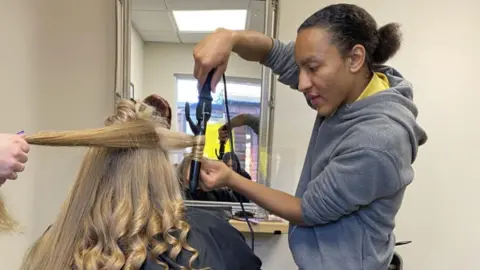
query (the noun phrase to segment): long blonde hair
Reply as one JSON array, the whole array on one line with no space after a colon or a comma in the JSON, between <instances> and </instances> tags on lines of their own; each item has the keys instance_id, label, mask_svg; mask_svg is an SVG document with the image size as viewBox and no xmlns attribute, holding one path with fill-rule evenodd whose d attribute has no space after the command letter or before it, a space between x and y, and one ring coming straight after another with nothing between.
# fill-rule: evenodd
<instances>
[{"instance_id":1,"label":"long blonde hair","mask_svg":"<svg viewBox=\"0 0 480 270\"><path fill-rule=\"evenodd\" d=\"M78 131L43 133L25 138L31 144L36 144L60 146L92 146L87 151L76 180L56 220L48 231L34 244L26 255L21 269L29 270L48 269L56 270L71 269L139 269L147 258L156 258L164 253L174 260L183 249L192 253L189 265L184 267L190 269L198 254L187 242L187 236L191 227L184 220L184 209L182 193L176 176L168 157L168 149L194 147L198 152L203 146L205 139L167 130L163 119L154 116L152 106L130 100L121 100L117 105L117 113L106 120L106 127L97 129ZM167 265L157 261L167 269Z\"/></svg>"}]
</instances>

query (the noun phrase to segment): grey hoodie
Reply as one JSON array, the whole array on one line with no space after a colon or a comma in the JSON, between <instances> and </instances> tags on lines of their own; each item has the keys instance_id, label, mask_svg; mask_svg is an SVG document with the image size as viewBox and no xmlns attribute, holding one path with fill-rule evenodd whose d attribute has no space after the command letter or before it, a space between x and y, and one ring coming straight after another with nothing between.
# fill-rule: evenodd
<instances>
[{"instance_id":1,"label":"grey hoodie","mask_svg":"<svg viewBox=\"0 0 480 270\"><path fill-rule=\"evenodd\" d=\"M312 270L316 269L337 270L387 270L394 252L395 237L393 233L395 217L400 208L406 187L412 182L414 175L412 164L416 158L418 147L427 141L426 132L416 123L417 109L412 100L413 96L412 85L407 81L394 69L386 66L379 66L375 71L385 74L389 81L391 88L351 104L342 106L331 116L327 118L318 115L314 124L304 165L295 196L301 198L303 220L306 226L290 226L289 235L289 244L295 261L300 269ZM294 43L284 44L275 40L274 46L264 64L279 76L279 81L295 88L298 86L298 69L294 61Z\"/></svg>"}]
</instances>

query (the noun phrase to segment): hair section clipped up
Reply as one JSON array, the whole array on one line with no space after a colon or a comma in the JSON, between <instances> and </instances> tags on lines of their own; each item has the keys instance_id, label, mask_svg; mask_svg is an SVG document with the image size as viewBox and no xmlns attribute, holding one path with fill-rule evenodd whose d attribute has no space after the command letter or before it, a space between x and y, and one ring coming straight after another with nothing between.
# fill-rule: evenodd
<instances>
[{"instance_id":1,"label":"hair section clipped up","mask_svg":"<svg viewBox=\"0 0 480 270\"><path fill-rule=\"evenodd\" d=\"M145 260L163 255L175 260L183 249L191 252L190 264L183 267L189 270L199 254L186 242L190 227L185 221L183 198L179 183L168 157L168 150L192 147L197 150L203 149L204 139L168 130L163 119L154 113L154 109L146 104L129 100L120 100L117 104L116 115L108 117L104 128L76 131L39 133L25 138L29 143L34 144L57 146L89 146L76 180L56 220L49 230L31 247L24 260L21 270L46 269L140 269Z\"/></svg>"},{"instance_id":2,"label":"hair section clipped up","mask_svg":"<svg viewBox=\"0 0 480 270\"><path fill-rule=\"evenodd\" d=\"M167 100L166 100L160 96L155 94L151 94L143 100L143 102L155 108L156 114L166 119L167 124L167 128L171 128L172 115L172 111L170 106Z\"/></svg>"}]
</instances>

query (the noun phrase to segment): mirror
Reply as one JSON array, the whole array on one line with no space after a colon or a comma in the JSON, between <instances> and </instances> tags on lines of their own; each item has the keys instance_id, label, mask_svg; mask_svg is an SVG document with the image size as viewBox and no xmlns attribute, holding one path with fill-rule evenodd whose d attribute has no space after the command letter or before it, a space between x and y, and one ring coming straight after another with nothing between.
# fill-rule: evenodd
<instances>
[{"instance_id":1,"label":"mirror","mask_svg":"<svg viewBox=\"0 0 480 270\"><path fill-rule=\"evenodd\" d=\"M195 110L198 100L197 82L193 75L194 62L192 56L195 45L203 38L217 28L221 27L234 30L252 30L263 32L271 26L271 1L259 0L237 0L233 1L215 0L130 0L130 41L128 97L142 100L152 94L158 95L169 103L172 113L171 130L193 134L187 120L189 103L191 119L196 123ZM226 75L226 84L229 110L231 119L247 118L259 121L258 135L250 126L243 125L233 128L233 147L242 171L254 181L268 185L268 177L269 129L272 125L270 100L271 96L271 73L258 63L248 62L232 53ZM213 97L211 118L208 122L204 155L217 160L220 147L217 130L226 123L224 84L220 82ZM194 201L227 203L233 201L201 196ZM175 165L181 163L184 153L172 153L172 161ZM231 152L228 140L225 146L225 153ZM229 158L230 154L226 154L225 163L232 164Z\"/></svg>"}]
</instances>

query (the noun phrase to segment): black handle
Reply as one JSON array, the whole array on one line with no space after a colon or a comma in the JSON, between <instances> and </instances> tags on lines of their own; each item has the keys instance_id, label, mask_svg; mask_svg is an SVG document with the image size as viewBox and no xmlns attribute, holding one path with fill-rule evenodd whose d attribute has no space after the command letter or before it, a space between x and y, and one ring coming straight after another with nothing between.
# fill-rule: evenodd
<instances>
[{"instance_id":1,"label":"black handle","mask_svg":"<svg viewBox=\"0 0 480 270\"><path fill-rule=\"evenodd\" d=\"M212 101L213 99L211 95L212 89L212 79L215 72L215 69L212 69L207 76L206 80L202 87L199 90L199 98L198 96L199 101L202 100L207 100Z\"/></svg>"},{"instance_id":2,"label":"black handle","mask_svg":"<svg viewBox=\"0 0 480 270\"><path fill-rule=\"evenodd\" d=\"M211 95L211 84L215 69L212 69L209 73L203 86L199 90L198 102L196 110L196 113L198 133L196 134L201 136L206 134L206 127L211 115L212 106L211 105L213 99ZM201 161L192 160L190 170L190 176L189 187L191 194L197 190L199 180L199 176L201 167Z\"/></svg>"},{"instance_id":3,"label":"black handle","mask_svg":"<svg viewBox=\"0 0 480 270\"><path fill-rule=\"evenodd\" d=\"M197 189L199 180L199 176L201 167L201 162L194 160L192 160L190 168L190 176L189 189L190 193L194 193Z\"/></svg>"}]
</instances>

